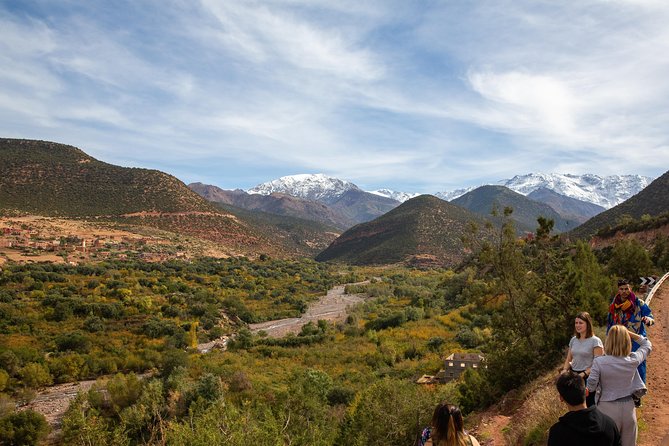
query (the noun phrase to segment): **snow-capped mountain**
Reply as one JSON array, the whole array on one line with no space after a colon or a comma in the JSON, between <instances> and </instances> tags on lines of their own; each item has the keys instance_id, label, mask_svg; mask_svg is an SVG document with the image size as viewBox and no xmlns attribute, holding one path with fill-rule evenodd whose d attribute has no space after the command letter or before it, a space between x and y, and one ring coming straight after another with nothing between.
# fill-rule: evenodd
<instances>
[{"instance_id":1,"label":"snow-capped mountain","mask_svg":"<svg viewBox=\"0 0 669 446\"><path fill-rule=\"evenodd\" d=\"M419 193L414 193L400 192L388 189L380 189L373 191L368 191L369 193L377 195L395 200L403 203L404 202L410 199L420 195Z\"/></svg>"},{"instance_id":2,"label":"snow-capped mountain","mask_svg":"<svg viewBox=\"0 0 669 446\"><path fill-rule=\"evenodd\" d=\"M356 185L347 181L327 176L323 174L301 174L297 175L285 176L275 180L258 185L246 191L251 194L256 194L269 195L273 193L283 193L295 197L326 202L334 201L350 190L360 190Z\"/></svg>"},{"instance_id":3,"label":"snow-capped mountain","mask_svg":"<svg viewBox=\"0 0 669 446\"><path fill-rule=\"evenodd\" d=\"M498 184L505 186L521 194L526 195L540 188L545 188L565 196L596 204L608 209L619 204L644 189L654 179L638 175L617 175L602 177L592 174L577 175L565 174L552 174L531 173L526 175L517 175L511 179L498 181Z\"/></svg>"},{"instance_id":4,"label":"snow-capped mountain","mask_svg":"<svg viewBox=\"0 0 669 446\"><path fill-rule=\"evenodd\" d=\"M477 187L467 187L469 188L458 189L448 192L438 192L434 195L444 200L449 201L453 200L460 197L473 190Z\"/></svg>"},{"instance_id":5,"label":"snow-capped mountain","mask_svg":"<svg viewBox=\"0 0 669 446\"><path fill-rule=\"evenodd\" d=\"M521 194L526 195L543 188L571 198L599 205L607 209L621 203L645 188L654 179L638 175L616 175L603 177L592 174L583 175L530 173L525 175L518 175L510 179L500 180L495 184L505 186ZM254 187L247 193L268 195L277 192L300 198L319 201L328 204L334 202L350 191L362 191L359 187L350 182L321 174L303 174L283 177ZM389 189L379 189L368 193L402 202L420 195L416 193L396 191ZM451 201L477 188L469 187L446 192L438 192L433 195L447 201Z\"/></svg>"}]
</instances>

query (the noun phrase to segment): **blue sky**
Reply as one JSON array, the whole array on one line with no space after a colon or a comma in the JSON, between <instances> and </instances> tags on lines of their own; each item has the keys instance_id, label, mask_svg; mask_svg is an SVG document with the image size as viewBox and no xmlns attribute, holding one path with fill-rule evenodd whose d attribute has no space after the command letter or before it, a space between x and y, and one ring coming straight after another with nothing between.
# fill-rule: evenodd
<instances>
[{"instance_id":1,"label":"blue sky","mask_svg":"<svg viewBox=\"0 0 669 446\"><path fill-rule=\"evenodd\" d=\"M669 3L664 0L551 1L497 0L491 1L205 0L61 1L0 0L0 137L43 139L75 145L100 160L119 165L153 168L168 172L187 183L198 181L226 188L247 188L281 176L303 173L323 173L348 180L368 190L385 187L401 191L433 193L492 182L531 172L662 175L669 167Z\"/></svg>"}]
</instances>

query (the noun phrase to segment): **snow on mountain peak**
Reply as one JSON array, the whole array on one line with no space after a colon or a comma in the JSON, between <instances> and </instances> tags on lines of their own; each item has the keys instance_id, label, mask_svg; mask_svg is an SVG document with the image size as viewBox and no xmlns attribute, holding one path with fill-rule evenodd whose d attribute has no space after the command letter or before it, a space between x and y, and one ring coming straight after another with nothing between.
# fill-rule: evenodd
<instances>
[{"instance_id":1,"label":"snow on mountain peak","mask_svg":"<svg viewBox=\"0 0 669 446\"><path fill-rule=\"evenodd\" d=\"M320 201L332 199L340 196L350 190L357 190L359 189L355 184L322 174L299 174L297 175L285 176L278 179L263 183L252 188L246 192L253 194L269 195L273 193L282 193L301 198Z\"/></svg>"},{"instance_id":2,"label":"snow on mountain peak","mask_svg":"<svg viewBox=\"0 0 669 446\"><path fill-rule=\"evenodd\" d=\"M654 179L638 175L615 175L603 177L592 174L577 175L567 174L555 174L531 173L524 175L517 175L511 179L498 181L498 184L505 186L521 194L526 195L540 188L545 188L569 197L596 204L608 209L621 203L645 188Z\"/></svg>"},{"instance_id":3,"label":"snow on mountain peak","mask_svg":"<svg viewBox=\"0 0 669 446\"><path fill-rule=\"evenodd\" d=\"M652 182L652 178L639 175L615 175L602 177L592 174L576 175L572 174L538 173L532 173L524 175L517 175L510 179L498 181L497 184L505 186L525 196L540 188L545 188L565 196L596 204L608 209L624 201L639 192ZM285 176L275 180L261 184L247 191L248 193L268 195L277 192L305 199L316 200L327 203L335 201L345 193L351 190L360 190L356 185L350 182L321 174L298 174L300 175ZM368 193L393 199L402 202L420 195L416 193L400 192L389 189L379 189ZM436 192L436 196L449 202L475 189L475 186L447 192Z\"/></svg>"},{"instance_id":4,"label":"snow on mountain peak","mask_svg":"<svg viewBox=\"0 0 669 446\"><path fill-rule=\"evenodd\" d=\"M400 192L388 189L380 189L373 191L367 191L370 193L380 196L392 199L403 203L404 202L410 199L420 195L419 193L414 193Z\"/></svg>"},{"instance_id":5,"label":"snow on mountain peak","mask_svg":"<svg viewBox=\"0 0 669 446\"><path fill-rule=\"evenodd\" d=\"M458 189L448 192L439 192L434 195L442 199L446 201L450 201L455 199L477 188L475 187L470 187L466 188Z\"/></svg>"}]
</instances>

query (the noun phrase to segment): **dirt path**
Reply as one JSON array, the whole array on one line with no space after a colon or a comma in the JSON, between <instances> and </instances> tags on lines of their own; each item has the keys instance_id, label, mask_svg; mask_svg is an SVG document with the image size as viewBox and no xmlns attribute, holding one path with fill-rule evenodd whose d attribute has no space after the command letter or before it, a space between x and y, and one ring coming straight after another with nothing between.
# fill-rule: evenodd
<instances>
[{"instance_id":1,"label":"dirt path","mask_svg":"<svg viewBox=\"0 0 669 446\"><path fill-rule=\"evenodd\" d=\"M252 332L265 331L269 337L281 337L289 333L299 333L302 327L310 321L315 322L320 319L331 321L339 321L345 319L347 312L347 308L352 305L362 302L364 294L344 294L345 285L339 285L331 289L315 303L311 304L308 309L302 317L277 320L248 325ZM360 282L359 284L369 283L367 282Z\"/></svg>"},{"instance_id":2,"label":"dirt path","mask_svg":"<svg viewBox=\"0 0 669 446\"><path fill-rule=\"evenodd\" d=\"M669 281L665 281L655 294L650 304L656 323L648 329L649 338L653 344L653 350L648 360L648 394L643 399L643 406L639 411L639 418L646 427L640 432L638 446L669 446L669 369L666 364L669 357Z\"/></svg>"}]
</instances>

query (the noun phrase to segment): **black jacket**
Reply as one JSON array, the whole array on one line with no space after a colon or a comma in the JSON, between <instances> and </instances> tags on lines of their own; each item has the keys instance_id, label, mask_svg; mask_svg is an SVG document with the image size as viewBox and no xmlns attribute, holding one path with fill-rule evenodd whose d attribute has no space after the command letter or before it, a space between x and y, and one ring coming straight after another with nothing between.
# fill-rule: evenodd
<instances>
[{"instance_id":1,"label":"black jacket","mask_svg":"<svg viewBox=\"0 0 669 446\"><path fill-rule=\"evenodd\" d=\"M611 418L597 410L596 405L586 409L570 412L561 417L557 423L552 426L549 433L547 446L621 446L621 439L619 431L615 423Z\"/></svg>"}]
</instances>

